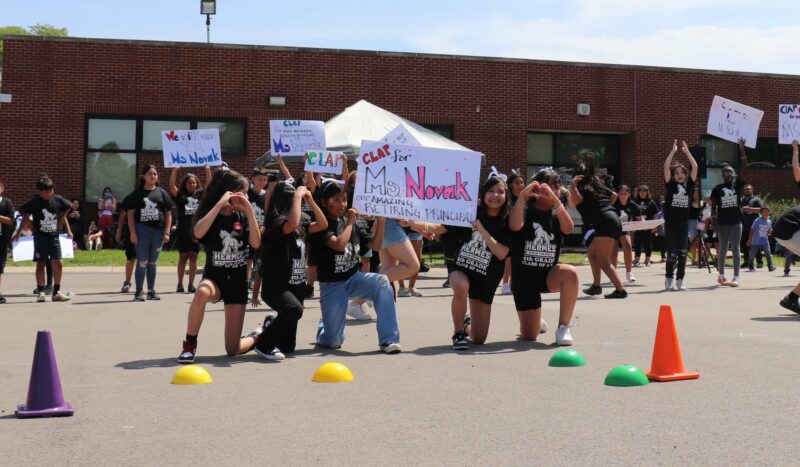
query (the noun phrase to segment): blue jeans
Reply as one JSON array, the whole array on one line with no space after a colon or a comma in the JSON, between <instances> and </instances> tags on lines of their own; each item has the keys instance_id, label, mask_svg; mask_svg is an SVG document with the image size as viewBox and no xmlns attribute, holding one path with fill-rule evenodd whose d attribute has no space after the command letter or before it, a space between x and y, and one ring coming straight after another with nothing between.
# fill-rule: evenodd
<instances>
[{"instance_id":1,"label":"blue jeans","mask_svg":"<svg viewBox=\"0 0 800 467\"><path fill-rule=\"evenodd\" d=\"M377 317L377 329L379 345L389 343L399 343L399 325L393 291L387 277L383 274L371 273L364 273L359 271L345 281L337 282L320 282L320 301L322 317L317 330L317 343L322 346L335 349L341 346L345 338L344 330L349 299L367 299L373 301Z\"/></svg>"},{"instance_id":2,"label":"blue jeans","mask_svg":"<svg viewBox=\"0 0 800 467\"><path fill-rule=\"evenodd\" d=\"M162 248L164 231L163 229L137 223L135 226L138 239L138 244L135 245L137 259L135 273L136 291L142 291L145 275L147 279L148 291L155 291L156 267L158 258Z\"/></svg>"},{"instance_id":3,"label":"blue jeans","mask_svg":"<svg viewBox=\"0 0 800 467\"><path fill-rule=\"evenodd\" d=\"M754 264L753 261L755 257L757 252L762 252L766 258L768 267L772 267L772 261L770 249L769 244L765 245L751 245L748 260L748 264L749 268L752 268Z\"/></svg>"}]
</instances>

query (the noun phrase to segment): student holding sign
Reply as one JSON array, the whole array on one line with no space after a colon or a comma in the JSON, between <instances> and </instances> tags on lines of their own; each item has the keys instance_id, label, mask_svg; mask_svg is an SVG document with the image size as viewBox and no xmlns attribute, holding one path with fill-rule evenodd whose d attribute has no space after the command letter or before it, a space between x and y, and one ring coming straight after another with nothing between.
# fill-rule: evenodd
<instances>
[{"instance_id":1,"label":"student holding sign","mask_svg":"<svg viewBox=\"0 0 800 467\"><path fill-rule=\"evenodd\" d=\"M197 269L197 259L200 246L192 233L192 221L203 192L203 188L198 177L192 173L188 173L182 178L180 185L176 185L178 167L172 169L169 180L169 190L177 207L178 221L175 234L177 238L175 243L179 253L179 259L177 267L178 283L176 293L184 293L183 282L187 261L189 265L188 292L195 293L194 281ZM207 164L204 168L207 186L211 179L211 169Z\"/></svg>"},{"instance_id":2,"label":"student holding sign","mask_svg":"<svg viewBox=\"0 0 800 467\"><path fill-rule=\"evenodd\" d=\"M691 154L685 141L681 141L681 149L688 159L692 171L688 173L686 167L680 164L672 164L673 158L678 151L677 140L674 140L672 149L664 163L664 175L666 195L664 204L665 232L667 247L667 255L665 279L665 290L669 291L673 290L673 272L677 268L677 275L676 290L681 291L687 290L683 282L687 255L689 231L690 197L694 190L698 172L698 165Z\"/></svg>"},{"instance_id":3,"label":"student holding sign","mask_svg":"<svg viewBox=\"0 0 800 467\"><path fill-rule=\"evenodd\" d=\"M719 274L718 284L724 286L739 287L739 277L741 257L740 246L742 231L742 221L741 196L743 188L746 184L743 179L743 175L747 167L747 158L745 150L745 141L741 138L738 145L740 156L740 177L737 178L736 171L732 166L726 165L722 167L723 183L714 187L711 193L712 207L712 216L715 221L719 244L717 264ZM732 280L728 280L725 275L725 262L729 246L732 252L734 273Z\"/></svg>"},{"instance_id":4,"label":"student holding sign","mask_svg":"<svg viewBox=\"0 0 800 467\"><path fill-rule=\"evenodd\" d=\"M512 289L520 323L521 338L534 341L541 330L541 293L560 292L559 324L555 332L557 345L573 345L573 340L569 328L578 294L579 282L576 269L572 266L558 263L563 236L571 233L574 227L572 219L556 193L560 187L558 174L551 169L542 169L534 176L533 181L521 191L509 218L509 228L513 232L512 251Z\"/></svg>"},{"instance_id":5,"label":"student holding sign","mask_svg":"<svg viewBox=\"0 0 800 467\"><path fill-rule=\"evenodd\" d=\"M453 350L469 350L468 338L477 344L483 344L487 338L493 300L504 270L504 262L510 251L511 236L507 223L510 198L506 183L500 177L490 174L490 178L481 186L476 220L472 223L472 228L449 226L418 221L403 222L408 226L424 235L428 234L443 235L449 282L453 291L451 310L454 327L452 339ZM470 314L466 315L468 302Z\"/></svg>"},{"instance_id":6,"label":"student holding sign","mask_svg":"<svg viewBox=\"0 0 800 467\"><path fill-rule=\"evenodd\" d=\"M588 295L602 295L601 278L601 271L606 274L615 286L615 290L611 293L604 296L608 299L618 299L627 297L627 293L616 273L616 265L611 263L611 254L614 244L620 236L622 231L621 222L612 205L618 196L602 182L597 174L595 155L587 150L582 157L576 157L576 176L573 178L568 200L571 208L577 209L581 216L584 225L592 225L595 231L594 238L589 246L588 255L593 277L592 286L583 291Z\"/></svg>"}]
</instances>

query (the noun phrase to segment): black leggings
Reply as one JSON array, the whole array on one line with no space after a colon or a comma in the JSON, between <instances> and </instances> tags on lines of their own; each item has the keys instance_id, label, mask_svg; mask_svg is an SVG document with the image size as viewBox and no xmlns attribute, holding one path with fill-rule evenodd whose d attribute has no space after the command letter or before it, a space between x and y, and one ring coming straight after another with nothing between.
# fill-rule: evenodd
<instances>
[{"instance_id":1,"label":"black leggings","mask_svg":"<svg viewBox=\"0 0 800 467\"><path fill-rule=\"evenodd\" d=\"M638 258L641 256L642 248L644 248L646 258L650 258L652 253L651 234L649 230L639 230L634 232L634 245L635 257Z\"/></svg>"},{"instance_id":2,"label":"black leggings","mask_svg":"<svg viewBox=\"0 0 800 467\"><path fill-rule=\"evenodd\" d=\"M297 323L303 314L304 308L303 301L305 294L305 285L286 288L265 288L262 292L261 296L268 306L277 312L277 316L261 335L256 345L259 349L267 352L276 347L284 354L294 352L296 345Z\"/></svg>"},{"instance_id":3,"label":"black leggings","mask_svg":"<svg viewBox=\"0 0 800 467\"><path fill-rule=\"evenodd\" d=\"M673 273L677 265L677 279L682 280L685 274L685 266L687 257L688 239L688 222L667 222L665 225L666 251L666 277L672 279Z\"/></svg>"}]
</instances>

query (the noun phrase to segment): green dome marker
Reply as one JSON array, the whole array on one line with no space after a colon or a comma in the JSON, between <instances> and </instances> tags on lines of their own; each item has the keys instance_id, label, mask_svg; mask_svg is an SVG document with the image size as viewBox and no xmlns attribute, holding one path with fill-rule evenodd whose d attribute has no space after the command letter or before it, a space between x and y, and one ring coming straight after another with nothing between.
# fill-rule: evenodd
<instances>
[{"instance_id":1,"label":"green dome marker","mask_svg":"<svg viewBox=\"0 0 800 467\"><path fill-rule=\"evenodd\" d=\"M620 365L612 369L605 378L605 384L611 386L625 387L634 386L641 386L649 384L649 380L642 370L632 365Z\"/></svg>"},{"instance_id":2,"label":"green dome marker","mask_svg":"<svg viewBox=\"0 0 800 467\"><path fill-rule=\"evenodd\" d=\"M561 349L553 354L549 362L549 366L556 367L570 367L585 366L586 364L585 358L581 354L574 350L570 349Z\"/></svg>"}]
</instances>

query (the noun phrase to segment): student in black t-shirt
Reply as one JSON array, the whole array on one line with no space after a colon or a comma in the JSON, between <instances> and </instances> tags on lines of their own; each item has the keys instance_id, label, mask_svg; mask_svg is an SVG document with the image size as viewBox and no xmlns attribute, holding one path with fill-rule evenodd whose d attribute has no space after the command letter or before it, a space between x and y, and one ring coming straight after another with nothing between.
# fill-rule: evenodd
<instances>
[{"instance_id":1,"label":"student in black t-shirt","mask_svg":"<svg viewBox=\"0 0 800 467\"><path fill-rule=\"evenodd\" d=\"M362 273L360 256L370 249L378 249L382 243L385 218L378 218L370 232L356 224L358 213L356 209L347 209L347 195L343 185L337 181L326 181L319 189L320 206L327 217L328 228L309 237L309 244L317 265L318 279L320 283L320 302L322 317L318 328L316 341L319 346L335 349L341 346L345 338L344 332L348 299L361 298L373 301L377 317L377 330L380 350L391 355L402 351L399 341L399 327L393 291L386 274Z\"/></svg>"},{"instance_id":2,"label":"student in black t-shirt","mask_svg":"<svg viewBox=\"0 0 800 467\"><path fill-rule=\"evenodd\" d=\"M262 166L258 166L253 169L251 177L251 183L247 193L247 197L253 209L258 225L259 231L263 234L265 227L266 195L266 187L268 183L268 170ZM248 265L249 288L252 288L252 284L258 274L260 262L260 256L256 250L251 249L248 254L247 267Z\"/></svg>"},{"instance_id":3,"label":"student in black t-shirt","mask_svg":"<svg viewBox=\"0 0 800 467\"><path fill-rule=\"evenodd\" d=\"M248 181L244 176L232 170L221 170L215 173L199 204L193 228L194 236L203 244L206 257L203 277L198 286L189 309L186 338L183 343L183 350L178 358L178 363L193 363L195 359L197 340L207 303L224 302L225 325L224 335L226 354L233 356L248 352L255 344L262 330L260 326L246 335L241 337L248 298L248 282L246 262L249 247L258 248L262 242L252 207L246 195Z\"/></svg>"},{"instance_id":4,"label":"student in black t-shirt","mask_svg":"<svg viewBox=\"0 0 800 467\"><path fill-rule=\"evenodd\" d=\"M402 223L421 233L442 235L445 246L445 257L448 270L448 279L453 292L451 311L454 328L452 339L454 350L465 350L469 349L468 336L475 344L484 344L488 334L493 299L503 274L504 262L510 251L510 234L507 223L510 197L505 181L498 177L490 175L479 191L479 202L476 219L471 228L451 226L415 221ZM466 315L468 302L470 314Z\"/></svg>"},{"instance_id":5,"label":"student in black t-shirt","mask_svg":"<svg viewBox=\"0 0 800 467\"><path fill-rule=\"evenodd\" d=\"M126 257L125 270L125 278L120 293L126 293L130 292L131 285L131 281L136 262L136 246L131 242L129 230L126 226L127 222L127 206L130 201L130 194L123 199L122 203L118 203L117 207L119 212L118 217L118 224L115 236L116 245L123 245Z\"/></svg>"},{"instance_id":6,"label":"student in black t-shirt","mask_svg":"<svg viewBox=\"0 0 800 467\"><path fill-rule=\"evenodd\" d=\"M4 190L4 182L2 177L0 177L0 292L2 291L2 277L6 262L8 249L11 244L11 239L13 235L15 225L14 214L15 210L12 201L8 198L3 196ZM0 305L6 303L5 297L0 293Z\"/></svg>"},{"instance_id":7,"label":"student in black t-shirt","mask_svg":"<svg viewBox=\"0 0 800 467\"><path fill-rule=\"evenodd\" d=\"M44 302L46 298L44 290L45 284L45 270L46 262L51 261L53 268L54 280L52 296L52 301L69 301L69 296L60 293L60 289L62 274L62 257L59 234L65 228L69 239L73 236L66 218L66 214L72 204L61 196L54 194L53 183L47 174L41 173L38 178L36 186L39 193L18 209L24 219L24 223L31 225L34 233L34 259L36 263L36 275L38 296L36 302Z\"/></svg>"},{"instance_id":8,"label":"student in black t-shirt","mask_svg":"<svg viewBox=\"0 0 800 467\"><path fill-rule=\"evenodd\" d=\"M645 254L645 266L651 265L652 245L652 234L656 229L650 230L638 230L633 233L634 245L634 266L639 267L642 250ZM634 199L638 206L643 220L655 220L658 216L659 208L655 201L651 199L651 193L648 185L644 184L637 188L637 194Z\"/></svg>"},{"instance_id":9,"label":"student in black t-shirt","mask_svg":"<svg viewBox=\"0 0 800 467\"><path fill-rule=\"evenodd\" d=\"M712 216L715 220L715 228L719 241L717 264L719 274L718 284L724 286L738 287L741 257L740 252L740 246L742 231L742 221L741 198L742 189L745 185L744 176L747 166L747 158L743 139L740 139L738 144L740 156L740 173L738 178L734 168L728 165L722 167L723 182L713 188L711 193L712 207ZM733 264L734 274L732 280L728 280L725 275L725 263L728 249L729 247L733 255Z\"/></svg>"},{"instance_id":10,"label":"student in black t-shirt","mask_svg":"<svg viewBox=\"0 0 800 467\"><path fill-rule=\"evenodd\" d=\"M773 234L777 242L792 253L800 255L800 205L790 209L781 216L774 225ZM779 302L780 306L796 313L800 314L800 304L798 300L800 297L800 281L792 291ZM800 166L798 144L798 140L792 141L792 161L793 179L800 189ZM789 253L786 260L788 269L788 263L792 257Z\"/></svg>"},{"instance_id":11,"label":"student in black t-shirt","mask_svg":"<svg viewBox=\"0 0 800 467\"><path fill-rule=\"evenodd\" d=\"M624 184L619 187L617 200L612 205L620 218L620 223L638 221L643 220L638 206L631 198L630 188ZM629 284L637 281L632 272L633 260L633 255L631 237L631 231L622 231L616 242L613 246L612 255L612 264L618 264L618 256L619 248L623 248L623 256L626 272L626 280Z\"/></svg>"},{"instance_id":12,"label":"student in black t-shirt","mask_svg":"<svg viewBox=\"0 0 800 467\"><path fill-rule=\"evenodd\" d=\"M326 217L314 201L309 191L304 187L296 187L285 181L280 181L272 190L265 220L267 228L262 238L260 270L254 281L252 302L254 306L259 306L258 293L263 279L264 286L261 292L261 297L267 305L277 312L277 316L273 319L271 314L264 320L263 331L256 344L254 350L265 359L273 361L280 361L295 351L296 344L297 324L303 313L303 303L305 295L306 277L305 242L306 236L326 229L328 225ZM314 221L301 212L301 205L304 201L310 205L314 214Z\"/></svg>"},{"instance_id":13,"label":"student in black t-shirt","mask_svg":"<svg viewBox=\"0 0 800 467\"><path fill-rule=\"evenodd\" d=\"M673 290L673 272L677 269L676 284L675 289L679 291L685 291L687 287L683 284L688 245L690 209L691 198L697 178L698 170L698 165L691 154L685 141L681 141L681 151L687 156L691 169L687 171L686 166L679 164L673 164L673 158L678 151L677 140L674 140L672 149L664 163L665 197L664 209L666 248L667 256L665 278L665 290L669 291Z\"/></svg>"},{"instance_id":14,"label":"student in black t-shirt","mask_svg":"<svg viewBox=\"0 0 800 467\"><path fill-rule=\"evenodd\" d=\"M136 247L136 254L137 260L135 274L136 289L134 297L134 301L144 301L143 285L146 275L148 288L147 300L161 300L155 289L155 282L157 270L157 261L163 245L169 241L172 222L172 213L173 203L169 193L158 185L158 173L155 166L147 164L143 168L140 176L137 181L135 190L128 196L127 213L127 221L131 241Z\"/></svg>"},{"instance_id":15,"label":"student in black t-shirt","mask_svg":"<svg viewBox=\"0 0 800 467\"><path fill-rule=\"evenodd\" d=\"M616 264L611 263L611 255L614 244L621 234L622 230L620 219L612 205L618 196L602 182L597 174L597 168L594 154L588 150L580 157L576 157L576 163L575 176L572 181L568 199L570 207L578 210L582 217L583 225L592 225L595 231L594 236L588 250L588 255L593 277L593 284L583 292L589 295L598 295L603 293L600 285L601 271L611 280L615 287L613 292L604 296L609 299L626 298L627 293L616 273Z\"/></svg>"},{"instance_id":16,"label":"student in black t-shirt","mask_svg":"<svg viewBox=\"0 0 800 467\"><path fill-rule=\"evenodd\" d=\"M517 200L519 195L525 186L525 179L522 175L519 169L512 169L510 174L506 182L509 188L510 194L510 206L514 206ZM511 294L511 288L510 284L511 276L511 259L509 256L505 261L504 271L501 286L501 294L506 295Z\"/></svg>"},{"instance_id":17,"label":"student in black t-shirt","mask_svg":"<svg viewBox=\"0 0 800 467\"><path fill-rule=\"evenodd\" d=\"M533 182L522 190L509 218L509 227L514 236L511 246L512 272L512 289L520 323L522 339L535 340L541 330L541 293L560 292L559 324L556 333L556 345L573 345L573 340L569 328L578 294L579 282L576 269L572 266L558 263L563 235L571 234L574 227L571 217L557 195L559 184L558 174L551 169L542 169L533 177Z\"/></svg>"},{"instance_id":18,"label":"student in black t-shirt","mask_svg":"<svg viewBox=\"0 0 800 467\"><path fill-rule=\"evenodd\" d=\"M199 251L199 244L192 234L192 220L201 199L203 188L198 177L192 173L188 173L182 178L180 185L176 185L178 167L172 169L169 180L169 190L177 209L176 246L179 252L179 259L177 267L178 283L176 293L184 293L183 281L187 261L189 265L188 292L195 293L194 280L197 269L197 258ZM211 179L211 169L207 164L204 168L207 186Z\"/></svg>"}]
</instances>

